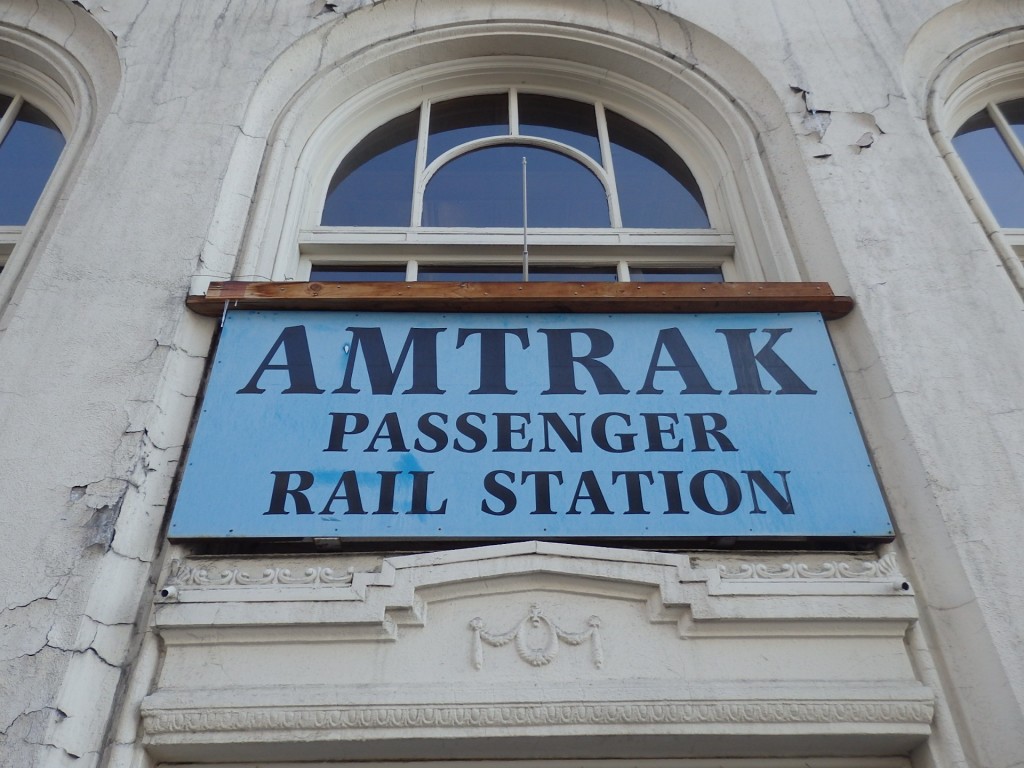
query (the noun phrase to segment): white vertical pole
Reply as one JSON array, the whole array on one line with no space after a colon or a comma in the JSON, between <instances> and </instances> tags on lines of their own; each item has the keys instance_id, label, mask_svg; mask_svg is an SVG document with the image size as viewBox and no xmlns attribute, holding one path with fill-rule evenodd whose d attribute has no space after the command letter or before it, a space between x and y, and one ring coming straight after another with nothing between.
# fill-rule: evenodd
<instances>
[{"instance_id":1,"label":"white vertical pole","mask_svg":"<svg viewBox=\"0 0 1024 768\"><path fill-rule=\"evenodd\" d=\"M528 209L527 200L527 159L523 155L522 162L522 191L523 231L523 250L522 273L524 282L529 282L528 242L527 229L527 213Z\"/></svg>"}]
</instances>

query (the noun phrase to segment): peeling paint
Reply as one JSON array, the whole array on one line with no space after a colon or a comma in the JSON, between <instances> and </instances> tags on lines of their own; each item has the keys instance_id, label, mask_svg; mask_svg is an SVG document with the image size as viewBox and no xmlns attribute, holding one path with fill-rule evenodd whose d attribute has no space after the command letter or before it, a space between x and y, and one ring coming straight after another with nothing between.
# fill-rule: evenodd
<instances>
[{"instance_id":1,"label":"peeling paint","mask_svg":"<svg viewBox=\"0 0 1024 768\"><path fill-rule=\"evenodd\" d=\"M865 132L856 140L855 145L861 149L865 149L869 148L874 144L875 136L870 132Z\"/></svg>"},{"instance_id":2,"label":"peeling paint","mask_svg":"<svg viewBox=\"0 0 1024 768\"><path fill-rule=\"evenodd\" d=\"M934 625L964 620L964 646L953 629L942 636L948 652L936 691L971 661L967 648L1003 675L988 727L969 721L970 701L930 727L951 741L959 728L984 745L1014 739L1012 696L1022 701L1024 658L1016 652L1022 624L1018 583L1001 570L1018 537L991 535L1018 525L1021 441L1016 362L1019 297L1006 287L1002 267L954 189L923 129L925 91L936 70L900 72L912 46L934 49L940 61L969 39L991 38L1002 28L1019 24L1019 7L1004 2L872 4L608 2L596 14L577 3L434 3L373 0L163 3L146 0L6 0L0 20L66 48L82 62L101 43L110 47L110 63L89 73L97 117L54 216L23 284L0 320L0 417L9 441L2 456L5 523L23 530L30 545L4 555L0 608L0 710L3 758L16 768L38 765L98 766L106 744L136 745L130 736L105 734L136 653L158 564L161 525L213 330L180 305L193 277L229 277L259 231L252 223L280 104L259 102L269 75L295 77L296 89L342 63L347 51L327 45L359 21L357 10L381 23L402 13L402 36L418 33L446 11L453 30L467 20L544 17L560 28L595 33L601 13L620 24L614 32L664 60L667 71L695 70L722 99L742 104L752 124L763 126L750 155L734 158L738 178L761 160L790 229L771 248L797 252L801 277L826 280L857 298L859 311L834 329L847 368L864 424L906 536L897 546L942 554L918 561L922 590L955 594L928 600ZM738 73L756 70L767 84L762 93L745 92ZM149 681L141 674L124 718L132 724ZM220 204L235 150L242 182L230 187L231 205ZM940 39L921 30L943 7L950 13ZM965 446L995 445L996 459L953 455ZM46 360L61 360L60 377L46 377ZM560 56L562 41L552 34L546 55ZM655 92L672 78L644 84Z\"/></svg>"}]
</instances>

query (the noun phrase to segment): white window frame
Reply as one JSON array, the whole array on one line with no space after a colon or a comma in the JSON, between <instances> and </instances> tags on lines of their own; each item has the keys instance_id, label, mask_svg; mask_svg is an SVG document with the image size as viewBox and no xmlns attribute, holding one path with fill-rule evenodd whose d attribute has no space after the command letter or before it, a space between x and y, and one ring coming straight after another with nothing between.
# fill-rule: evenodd
<instances>
[{"instance_id":1,"label":"white window frame","mask_svg":"<svg viewBox=\"0 0 1024 768\"><path fill-rule=\"evenodd\" d=\"M961 51L932 83L929 122L933 137L959 185L1019 291L1024 292L1024 229L1001 227L952 143L952 139L967 120L982 110L987 111L1018 162L1024 166L1024 149L998 108L999 104L1024 97L1024 30L990 38Z\"/></svg>"},{"instance_id":2,"label":"white window frame","mask_svg":"<svg viewBox=\"0 0 1024 768\"><path fill-rule=\"evenodd\" d=\"M0 56L0 94L13 98L12 103L4 113L0 114L0 143L2 143L15 121L23 103L27 103L40 110L53 120L64 137L66 150L72 126L71 116L74 112L74 104L71 98L55 81L20 62ZM0 226L0 268L4 267L23 233L25 226ZM36 208L46 197L46 187L37 201ZM51 179L55 176L61 163L60 158L51 174Z\"/></svg>"},{"instance_id":3,"label":"white window frame","mask_svg":"<svg viewBox=\"0 0 1024 768\"><path fill-rule=\"evenodd\" d=\"M64 136L65 146L25 226L0 228L0 312L7 306L36 246L46 229L52 225L52 217L67 183L83 155L84 146L95 127L96 117L113 101L119 72L112 46L105 47L106 39L96 37L100 27L84 25L71 14L65 29L63 20L51 29L49 36L42 34L50 25L44 20L34 32L0 23L0 92L19 96L42 111L53 121ZM71 54L64 45L73 47L85 61Z\"/></svg>"},{"instance_id":4,"label":"white window frame","mask_svg":"<svg viewBox=\"0 0 1024 768\"><path fill-rule=\"evenodd\" d=\"M190 293L201 297L214 281L254 282L298 279L301 240L303 250L326 249L308 204L319 206L337 162L374 128L411 109L427 94L469 95L494 87L496 70L531 91L599 101L660 136L689 164L710 209L717 204L728 214L728 230L712 219L712 225L733 238L730 281L799 282L808 278L796 255L797 240L788 229L756 133L757 118L709 73L665 55L658 46L636 44L604 29L609 17L596 7L589 26L545 18L551 7L529 6L545 17L529 23L522 20L423 24L411 33L397 17L354 18L344 34L333 35L295 59L282 60L256 95L231 158L211 227L190 286ZM381 232L377 250L403 250L408 231ZM414 245L440 252L440 245L429 242ZM450 7L435 9L446 19ZM672 45L686 46L682 37Z\"/></svg>"},{"instance_id":5,"label":"white window frame","mask_svg":"<svg viewBox=\"0 0 1024 768\"><path fill-rule=\"evenodd\" d=\"M983 108L991 119L1001 137L1020 166L1020 173L1024 176L1024 146L1007 120L1000 107L1009 101L1024 98L1024 78L1022 78L1021 89L1006 99L987 101ZM1016 227L1001 227L1002 233L1019 258L1024 260L1024 228Z\"/></svg>"},{"instance_id":6,"label":"white window frame","mask_svg":"<svg viewBox=\"0 0 1024 768\"><path fill-rule=\"evenodd\" d=\"M553 759L501 760L496 759L462 760L422 760L370 762L338 761L316 762L318 768L464 768L468 765L478 768L912 768L911 760L901 757L810 757L782 758L742 757L738 758L629 758L587 758L575 760ZM309 763L267 761L238 763L205 762L199 763L158 763L154 768L308 768Z\"/></svg>"},{"instance_id":7,"label":"white window frame","mask_svg":"<svg viewBox=\"0 0 1024 768\"><path fill-rule=\"evenodd\" d=\"M309 199L303 211L298 241L299 259L294 271L280 270L274 279L307 279L314 260L319 266L406 264L406 278L414 281L420 262L435 265L515 265L521 257L522 231L516 228L350 227L321 227L319 223L328 185L339 162L368 132L392 119L420 107L424 119L429 115L429 103L466 96L515 90L600 104L650 129L687 161L686 148L638 116L639 105L607 98L582 71L566 78L565 65L510 58L496 60L475 59L417 72L415 79L398 78L387 107L380 103L355 129L349 119L350 109L339 110L328 121L348 122L348 135L332 142L335 154L324 153L330 160L310 169ZM600 229L530 229L530 262L535 265L564 265L611 266L628 279L628 268L621 266L629 257L635 264L651 267L720 267L726 280L738 279L731 260L736 245L725 218L725 207L708 180L708 170L688 163L704 195L711 227L707 229L680 230L628 229L614 226ZM426 167L424 157L418 160L415 200L419 201L431 173L444 160L442 156ZM428 122L421 118L421 142ZM518 135L513 115L512 137Z\"/></svg>"},{"instance_id":8,"label":"white window frame","mask_svg":"<svg viewBox=\"0 0 1024 768\"><path fill-rule=\"evenodd\" d=\"M602 228L529 228L530 261L533 266L594 266L614 269L620 283L630 281L630 267L691 269L698 268L721 269L725 280L736 279L732 258L735 242L720 204L706 200L711 227L693 229L622 228L614 177L605 170L612 167L607 138L606 103L549 83L523 86L520 78L509 78L507 72L494 72L487 88L470 92L468 84L452 93L445 90L411 105L410 111L420 109L419 130L411 222L421 221L423 194L434 174L449 161L476 148L517 143L548 148L580 161L599 179L609 197L611 226ZM293 279L307 280L313 266L405 266L405 280L416 281L421 262L437 266L517 267L521 258L523 235L522 228L387 227L328 227L319 225L328 186L342 155L320 167L310 186L315 191L308 206L307 219L299 234L300 259ZM431 104L457 97L501 93L509 95L509 134L478 139L445 152L428 164L422 151L427 145ZM567 143L522 135L518 125L517 98L520 93L539 94L575 100L594 105L604 154L600 164ZM354 136L349 151L364 137ZM470 65L478 75L482 66L475 62ZM495 85L497 79L507 80L509 84Z\"/></svg>"},{"instance_id":9,"label":"white window frame","mask_svg":"<svg viewBox=\"0 0 1024 768\"><path fill-rule=\"evenodd\" d=\"M586 64L526 56L489 56L428 64L393 76L336 101L305 137L291 133L325 100L343 85L321 84L282 117L251 213L251 222L261 222L243 245L231 277L238 280L304 280L312 263L363 265L405 264L409 275L419 262L441 265L476 259L483 265L520 257L522 230L417 228L336 228L319 226L324 197L338 164L370 131L420 106L425 98L437 101L518 87L521 91L599 103L660 136L688 165L701 190L711 226L697 230L595 229L530 230L530 264L561 263L612 265L622 274L621 262L631 257L649 267L720 267L727 282L801 279L762 169L751 159L757 152L732 157L712 129L683 103L646 84ZM705 90L700 95L722 121L733 108L722 95ZM227 277L213 274L195 279L192 292L203 292L207 281ZM289 175L283 164L290 155L295 173ZM275 176L286 186L273 187ZM730 139L743 132L730 129ZM294 153L296 139L302 149Z\"/></svg>"}]
</instances>

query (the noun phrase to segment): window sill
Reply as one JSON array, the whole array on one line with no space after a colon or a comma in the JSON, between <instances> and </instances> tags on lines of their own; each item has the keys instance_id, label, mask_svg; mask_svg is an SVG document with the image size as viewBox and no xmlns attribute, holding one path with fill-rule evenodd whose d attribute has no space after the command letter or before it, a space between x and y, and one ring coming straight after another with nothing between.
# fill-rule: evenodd
<instances>
[{"instance_id":1,"label":"window sill","mask_svg":"<svg viewBox=\"0 0 1024 768\"><path fill-rule=\"evenodd\" d=\"M205 295L190 295L185 302L190 309L204 316L220 316L227 304L233 309L291 310L553 312L614 312L633 313L820 312L826 320L841 318L853 310L853 298L834 295L828 283L575 283L553 282L503 283L382 282L365 283L287 282L253 282L233 281L211 283Z\"/></svg>"}]
</instances>

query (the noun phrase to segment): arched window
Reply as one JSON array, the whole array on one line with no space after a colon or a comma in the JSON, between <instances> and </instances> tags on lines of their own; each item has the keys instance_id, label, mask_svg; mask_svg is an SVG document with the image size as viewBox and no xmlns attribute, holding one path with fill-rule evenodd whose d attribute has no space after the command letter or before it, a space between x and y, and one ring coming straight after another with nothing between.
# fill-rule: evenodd
<instances>
[{"instance_id":1,"label":"arched window","mask_svg":"<svg viewBox=\"0 0 1024 768\"><path fill-rule=\"evenodd\" d=\"M20 227L26 224L56 164L65 144L64 136L54 121L40 109L28 101L20 94L7 94L0 92L0 191L0 227Z\"/></svg>"},{"instance_id":2,"label":"arched window","mask_svg":"<svg viewBox=\"0 0 1024 768\"><path fill-rule=\"evenodd\" d=\"M6 306L45 232L54 225L53 214L58 211L63 189L83 155L83 147L96 128L96 114L104 114L115 94L120 70L110 36L84 12L73 9L67 14L38 14L39 24L31 31L0 22L0 268L0 311Z\"/></svg>"},{"instance_id":3,"label":"arched window","mask_svg":"<svg viewBox=\"0 0 1024 768\"><path fill-rule=\"evenodd\" d=\"M1024 235L1024 98L998 103L991 102L966 120L953 137L952 143L1000 227L1006 230L1021 230Z\"/></svg>"},{"instance_id":4,"label":"arched window","mask_svg":"<svg viewBox=\"0 0 1024 768\"><path fill-rule=\"evenodd\" d=\"M522 251L528 248L531 280L721 281L732 238L715 229L696 177L680 155L653 131L601 101L519 87L508 88L465 95L438 94L375 126L353 143L329 178L314 225L300 235L303 258L297 277L318 280L522 280Z\"/></svg>"},{"instance_id":5,"label":"arched window","mask_svg":"<svg viewBox=\"0 0 1024 768\"><path fill-rule=\"evenodd\" d=\"M522 158L527 157L529 275L594 280L665 280L790 281L802 279L749 119L734 96L703 74L677 67L660 53L627 45L614 35L558 25L559 46L552 47L543 22L532 28L489 23L460 27L457 35L444 25L408 37L388 32L389 48L362 46L353 58L337 37L328 46L336 63L313 78L284 69L266 83L266 103L280 106L255 111L247 123L246 136L268 136L238 145L221 204L191 291L197 295L216 280L246 281L488 279L520 280L523 249ZM349 34L377 39L379 28L350 28ZM267 152L257 167L252 160L265 147Z\"/></svg>"},{"instance_id":6,"label":"arched window","mask_svg":"<svg viewBox=\"0 0 1024 768\"><path fill-rule=\"evenodd\" d=\"M959 52L936 78L933 85L930 118L935 139L1015 283L1024 293L1024 269L1021 264L1024 254L1024 31L1018 30L988 38Z\"/></svg>"},{"instance_id":7,"label":"arched window","mask_svg":"<svg viewBox=\"0 0 1024 768\"><path fill-rule=\"evenodd\" d=\"M0 269L5 265L56 166L66 142L63 132L51 115L58 112L52 107L46 111L39 105L48 102L44 95L24 92L13 87L15 83L0 74Z\"/></svg>"}]
</instances>

